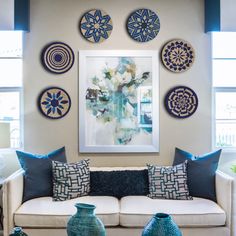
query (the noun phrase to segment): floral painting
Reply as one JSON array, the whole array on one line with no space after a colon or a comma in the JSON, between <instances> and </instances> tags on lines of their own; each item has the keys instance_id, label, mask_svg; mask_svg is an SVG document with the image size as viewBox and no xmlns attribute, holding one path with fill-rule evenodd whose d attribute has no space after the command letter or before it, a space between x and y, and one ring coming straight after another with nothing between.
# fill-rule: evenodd
<instances>
[{"instance_id":1,"label":"floral painting","mask_svg":"<svg viewBox=\"0 0 236 236\"><path fill-rule=\"evenodd\" d=\"M153 104L153 78L153 62L152 57L133 56L126 55L122 56L110 56L86 57L86 69L85 78L85 82L83 87L84 91L82 99L84 103L84 112L85 124L84 131L85 145L95 147L115 147L115 150L125 150L127 146L133 148L137 146L152 146L153 142L153 109L155 104Z\"/></svg>"}]
</instances>

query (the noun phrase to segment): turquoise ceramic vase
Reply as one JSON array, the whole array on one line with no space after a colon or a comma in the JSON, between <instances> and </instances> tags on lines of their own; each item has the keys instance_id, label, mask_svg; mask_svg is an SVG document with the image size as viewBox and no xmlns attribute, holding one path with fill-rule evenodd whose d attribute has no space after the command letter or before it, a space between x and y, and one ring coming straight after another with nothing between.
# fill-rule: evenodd
<instances>
[{"instance_id":1,"label":"turquoise ceramic vase","mask_svg":"<svg viewBox=\"0 0 236 236\"><path fill-rule=\"evenodd\" d=\"M145 227L142 233L142 236L182 236L182 234L176 223L173 221L171 216L167 214L163 213L158 213L153 216L153 217L148 223Z\"/></svg>"},{"instance_id":2,"label":"turquoise ceramic vase","mask_svg":"<svg viewBox=\"0 0 236 236\"><path fill-rule=\"evenodd\" d=\"M67 235L70 236L104 236L106 235L104 226L100 219L96 217L94 213L94 209L96 208L94 205L81 203L78 203L74 205L77 209L77 211L75 215L71 216L68 222L67 227Z\"/></svg>"},{"instance_id":3,"label":"turquoise ceramic vase","mask_svg":"<svg viewBox=\"0 0 236 236\"><path fill-rule=\"evenodd\" d=\"M23 232L21 227L17 227L13 228L13 229L10 235L8 236L29 236L27 234Z\"/></svg>"}]
</instances>

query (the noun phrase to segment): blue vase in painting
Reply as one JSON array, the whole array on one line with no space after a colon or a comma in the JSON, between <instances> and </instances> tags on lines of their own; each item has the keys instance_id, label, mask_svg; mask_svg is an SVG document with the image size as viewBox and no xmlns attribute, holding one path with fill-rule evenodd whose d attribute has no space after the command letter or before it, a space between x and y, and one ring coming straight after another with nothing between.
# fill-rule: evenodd
<instances>
[{"instance_id":1,"label":"blue vase in painting","mask_svg":"<svg viewBox=\"0 0 236 236\"><path fill-rule=\"evenodd\" d=\"M80 203L76 203L75 206L77 209L77 211L75 215L71 216L67 224L67 235L70 236L104 236L106 235L104 226L100 219L95 216L94 209L96 208L95 205Z\"/></svg>"},{"instance_id":2,"label":"blue vase in painting","mask_svg":"<svg viewBox=\"0 0 236 236\"><path fill-rule=\"evenodd\" d=\"M163 213L158 213L156 214L155 214L145 227L142 233L142 236L182 236L182 234L176 223L175 223L170 215Z\"/></svg>"}]
</instances>

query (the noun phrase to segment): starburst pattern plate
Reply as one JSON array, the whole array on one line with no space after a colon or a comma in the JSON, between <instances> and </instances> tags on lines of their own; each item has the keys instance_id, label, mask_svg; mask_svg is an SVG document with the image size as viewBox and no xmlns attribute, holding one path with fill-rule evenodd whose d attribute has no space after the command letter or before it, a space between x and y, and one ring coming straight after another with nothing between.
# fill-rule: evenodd
<instances>
[{"instance_id":1,"label":"starburst pattern plate","mask_svg":"<svg viewBox=\"0 0 236 236\"><path fill-rule=\"evenodd\" d=\"M112 31L113 27L111 17L105 12L101 10L97 9L86 12L83 16L80 23L80 29L83 36L89 41L95 43L102 42L109 37Z\"/></svg>"},{"instance_id":2,"label":"starburst pattern plate","mask_svg":"<svg viewBox=\"0 0 236 236\"><path fill-rule=\"evenodd\" d=\"M194 61L195 55L193 47L187 42L183 40L179 39L178 39L170 41L166 44L162 50L162 61L166 68L173 72L182 72L188 70L192 65Z\"/></svg>"},{"instance_id":3,"label":"starburst pattern plate","mask_svg":"<svg viewBox=\"0 0 236 236\"><path fill-rule=\"evenodd\" d=\"M127 26L128 32L133 39L140 42L146 42L151 40L155 38L159 32L160 30L160 21L156 13L148 9L138 9L130 15L127 22Z\"/></svg>"},{"instance_id":4,"label":"starburst pattern plate","mask_svg":"<svg viewBox=\"0 0 236 236\"><path fill-rule=\"evenodd\" d=\"M60 42L52 42L44 47L41 54L41 60L43 65L46 70L53 73L60 74L67 72L73 65L74 61L74 54L72 49L67 44Z\"/></svg>"},{"instance_id":5,"label":"starburst pattern plate","mask_svg":"<svg viewBox=\"0 0 236 236\"><path fill-rule=\"evenodd\" d=\"M58 119L63 117L69 112L71 105L71 100L68 94L64 89L56 87L51 87L42 91L38 98L38 107L42 114L48 118L54 119Z\"/></svg>"},{"instance_id":6,"label":"starburst pattern plate","mask_svg":"<svg viewBox=\"0 0 236 236\"><path fill-rule=\"evenodd\" d=\"M184 86L177 86L168 91L168 92L165 97L165 107L169 114L177 118L186 118L191 116L196 110L198 106L198 98L196 94L191 88Z\"/></svg>"}]
</instances>

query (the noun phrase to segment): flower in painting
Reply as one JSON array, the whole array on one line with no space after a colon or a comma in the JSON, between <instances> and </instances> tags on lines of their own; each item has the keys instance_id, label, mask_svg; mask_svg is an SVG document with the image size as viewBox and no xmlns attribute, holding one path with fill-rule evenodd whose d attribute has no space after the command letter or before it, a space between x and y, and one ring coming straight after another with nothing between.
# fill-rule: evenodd
<instances>
[{"instance_id":1,"label":"flower in painting","mask_svg":"<svg viewBox=\"0 0 236 236\"><path fill-rule=\"evenodd\" d=\"M113 68L109 67L106 63L102 71L102 77L94 76L96 77L91 78L93 87L87 88L86 97L86 106L88 110L90 110L92 115L96 117L97 120L105 123L115 121L116 125L114 133L114 140L115 144L122 145L127 145L142 128L145 133L148 130L139 126L137 114L138 112L138 101L137 88L143 85L150 77L150 72L147 71L140 74L137 73L136 64L132 58L121 57L117 66ZM151 128L147 132L152 133Z\"/></svg>"},{"instance_id":2,"label":"flower in painting","mask_svg":"<svg viewBox=\"0 0 236 236\"><path fill-rule=\"evenodd\" d=\"M47 91L45 99L41 104L45 106L46 114L49 115L52 113L52 114L56 114L57 113L60 117L63 113L64 105L68 104L69 102L68 100L64 99L62 98L64 98L61 91L53 92L51 92Z\"/></svg>"}]
</instances>

